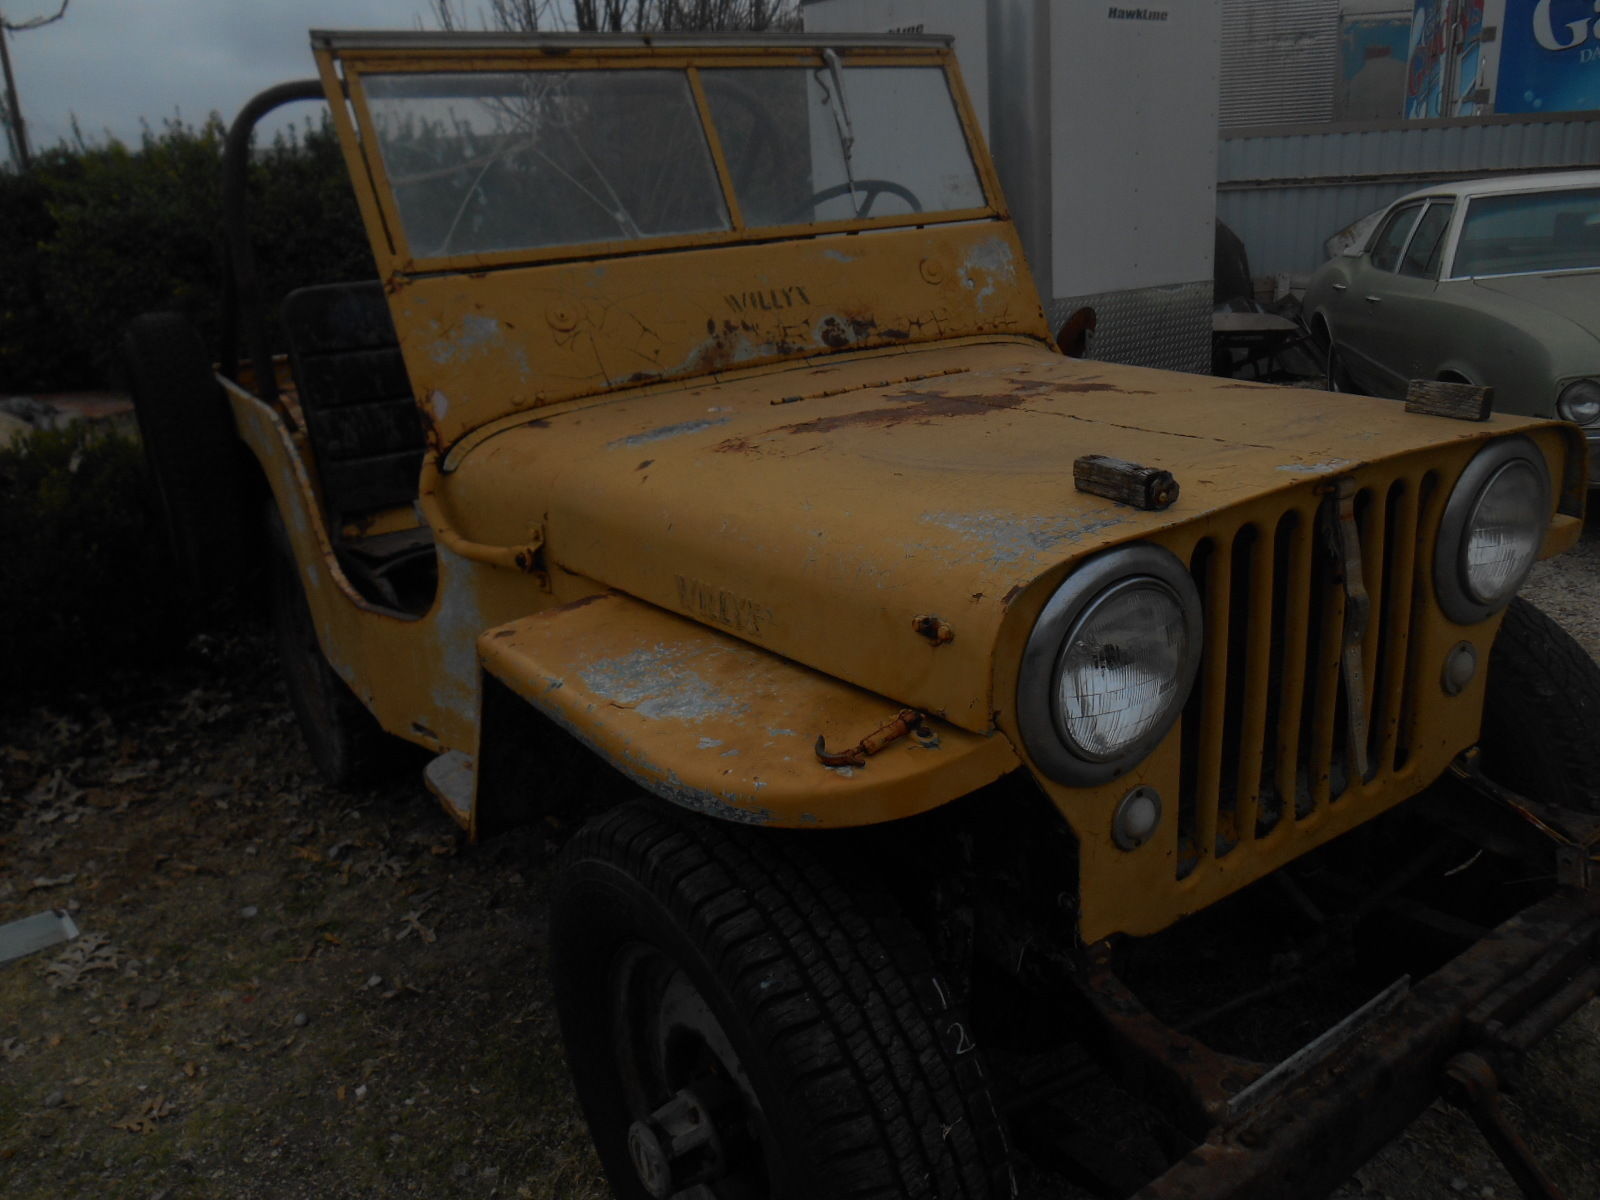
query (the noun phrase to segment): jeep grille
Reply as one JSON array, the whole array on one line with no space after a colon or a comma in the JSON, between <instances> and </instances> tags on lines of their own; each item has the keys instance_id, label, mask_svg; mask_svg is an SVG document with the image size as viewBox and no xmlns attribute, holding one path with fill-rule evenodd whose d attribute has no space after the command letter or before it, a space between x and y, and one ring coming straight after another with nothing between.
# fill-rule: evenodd
<instances>
[{"instance_id":1,"label":"jeep grille","mask_svg":"<svg viewBox=\"0 0 1600 1200\"><path fill-rule=\"evenodd\" d=\"M1334 501L1302 493L1272 520L1249 523L1198 542L1189 562L1204 603L1205 647L1200 673L1184 715L1177 878L1215 869L1243 844L1288 838L1311 845L1324 839L1313 832L1324 809L1353 802L1366 789L1376 790L1409 760L1415 734L1418 665L1409 652L1431 561L1425 543L1438 488L1434 471L1420 471L1361 487L1354 498L1370 617L1362 640L1365 711L1368 715L1368 777L1352 780L1347 704L1340 666L1346 595L1322 511Z\"/></svg>"}]
</instances>

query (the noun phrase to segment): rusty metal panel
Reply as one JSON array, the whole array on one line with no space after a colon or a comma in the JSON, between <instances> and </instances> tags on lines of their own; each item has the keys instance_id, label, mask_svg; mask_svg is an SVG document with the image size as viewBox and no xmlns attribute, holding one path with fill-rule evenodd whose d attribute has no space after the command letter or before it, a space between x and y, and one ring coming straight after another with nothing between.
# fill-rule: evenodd
<instances>
[{"instance_id":1,"label":"rusty metal panel","mask_svg":"<svg viewBox=\"0 0 1600 1200\"><path fill-rule=\"evenodd\" d=\"M1600 114L1576 113L1547 116L1300 126L1235 130L1224 134L1220 144L1217 216L1245 241L1253 272L1259 275L1312 270L1325 259L1323 241L1348 225L1410 191L1444 181L1518 172L1586 168L1600 160Z\"/></svg>"},{"instance_id":2,"label":"rusty metal panel","mask_svg":"<svg viewBox=\"0 0 1600 1200\"><path fill-rule=\"evenodd\" d=\"M1338 69L1340 0L1277 0L1269 5L1256 0L1223 0L1220 120L1222 129L1279 122L1328 120L1333 114L1334 87Z\"/></svg>"},{"instance_id":3,"label":"rusty metal panel","mask_svg":"<svg viewBox=\"0 0 1600 1200\"><path fill-rule=\"evenodd\" d=\"M757 245L460 274L430 275L395 284L391 304L409 372L435 445L446 448L471 429L509 413L658 381L693 378L853 349L909 346L982 333L1049 336L1010 223L987 221L923 229L885 230L868 237L819 237Z\"/></svg>"},{"instance_id":4,"label":"rusty metal panel","mask_svg":"<svg viewBox=\"0 0 1600 1200\"><path fill-rule=\"evenodd\" d=\"M653 606L611 592L485 632L477 642L485 669L643 786L670 801L728 820L793 827L862 825L911 816L958 798L1014 769L1019 761L1002 734L971 734L934 719L900 720L896 736L870 737L896 718L897 704ZM855 763L829 766L820 761L823 741L838 746L868 742Z\"/></svg>"}]
</instances>

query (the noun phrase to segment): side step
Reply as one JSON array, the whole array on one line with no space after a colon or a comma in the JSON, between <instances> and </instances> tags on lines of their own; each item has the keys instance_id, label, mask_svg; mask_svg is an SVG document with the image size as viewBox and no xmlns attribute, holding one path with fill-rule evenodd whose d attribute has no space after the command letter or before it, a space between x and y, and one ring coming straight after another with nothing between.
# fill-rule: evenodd
<instances>
[{"instance_id":1,"label":"side step","mask_svg":"<svg viewBox=\"0 0 1600 1200\"><path fill-rule=\"evenodd\" d=\"M431 792L438 798L449 815L465 828L469 827L475 791L475 759L461 751L449 751L432 759L424 769L424 781Z\"/></svg>"}]
</instances>

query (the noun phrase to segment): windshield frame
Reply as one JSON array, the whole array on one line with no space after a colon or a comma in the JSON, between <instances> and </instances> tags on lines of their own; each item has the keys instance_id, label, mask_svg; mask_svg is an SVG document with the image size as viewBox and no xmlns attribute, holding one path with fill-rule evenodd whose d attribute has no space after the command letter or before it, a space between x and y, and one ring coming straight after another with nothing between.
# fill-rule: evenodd
<instances>
[{"instance_id":1,"label":"windshield frame","mask_svg":"<svg viewBox=\"0 0 1600 1200\"><path fill-rule=\"evenodd\" d=\"M910 228L1007 217L997 179L981 138L952 52L946 47L838 47L837 52L846 68L871 66L938 67L944 76L985 204L967 209L900 213L795 224L747 226L699 71L722 67L826 69L825 48L718 44L693 49L626 46L610 49L587 47L562 54L441 50L424 53L381 50L345 51L336 57L349 107L335 106L336 124L354 119L349 143L361 146L357 183L370 182L369 201L394 255L390 266L401 273L462 271L806 238L883 229ZM367 96L366 75L536 71L627 70L631 69L678 70L686 73L730 223L729 230L617 239L549 247L415 256L398 211ZM335 68L334 60L325 62L325 79Z\"/></svg>"},{"instance_id":2,"label":"windshield frame","mask_svg":"<svg viewBox=\"0 0 1600 1200\"><path fill-rule=\"evenodd\" d=\"M1460 274L1456 270L1461 240L1473 204L1480 200L1489 200L1532 195L1553 195L1573 191L1593 191L1600 187L1600 181L1579 183L1558 187L1532 187L1510 191L1498 191L1461 196L1449 235L1449 254L1448 271L1440 275L1441 282L1467 282L1479 279L1509 278L1594 273L1600 270L1600 263L1594 266L1487 272Z\"/></svg>"}]
</instances>

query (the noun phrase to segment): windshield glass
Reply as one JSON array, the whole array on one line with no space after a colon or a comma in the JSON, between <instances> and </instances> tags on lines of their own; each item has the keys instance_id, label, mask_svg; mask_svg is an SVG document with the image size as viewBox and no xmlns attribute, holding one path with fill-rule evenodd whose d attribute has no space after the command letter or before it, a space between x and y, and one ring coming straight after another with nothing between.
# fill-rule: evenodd
<instances>
[{"instance_id":1,"label":"windshield glass","mask_svg":"<svg viewBox=\"0 0 1600 1200\"><path fill-rule=\"evenodd\" d=\"M423 259L734 231L688 70L634 68L605 70L541 70L375 74L362 77L377 146L412 256ZM902 216L982 208L986 200L943 69L936 66L846 66L829 50L818 67L710 68L698 72L745 229Z\"/></svg>"},{"instance_id":2,"label":"windshield glass","mask_svg":"<svg viewBox=\"0 0 1600 1200\"><path fill-rule=\"evenodd\" d=\"M714 69L701 74L711 113L718 130L745 223L760 226L833 221L860 217L981 207L986 202L943 70L936 67L844 67L841 71L826 65L821 68Z\"/></svg>"},{"instance_id":3,"label":"windshield glass","mask_svg":"<svg viewBox=\"0 0 1600 1200\"><path fill-rule=\"evenodd\" d=\"M1533 273L1600 268L1600 187L1474 198L1467 209L1452 270L1455 277Z\"/></svg>"},{"instance_id":4,"label":"windshield glass","mask_svg":"<svg viewBox=\"0 0 1600 1200\"><path fill-rule=\"evenodd\" d=\"M415 257L430 257L571 245L729 229L729 220L686 75L680 71L641 69L611 72L542 71L382 75L365 78L368 103L397 208Z\"/></svg>"}]
</instances>

